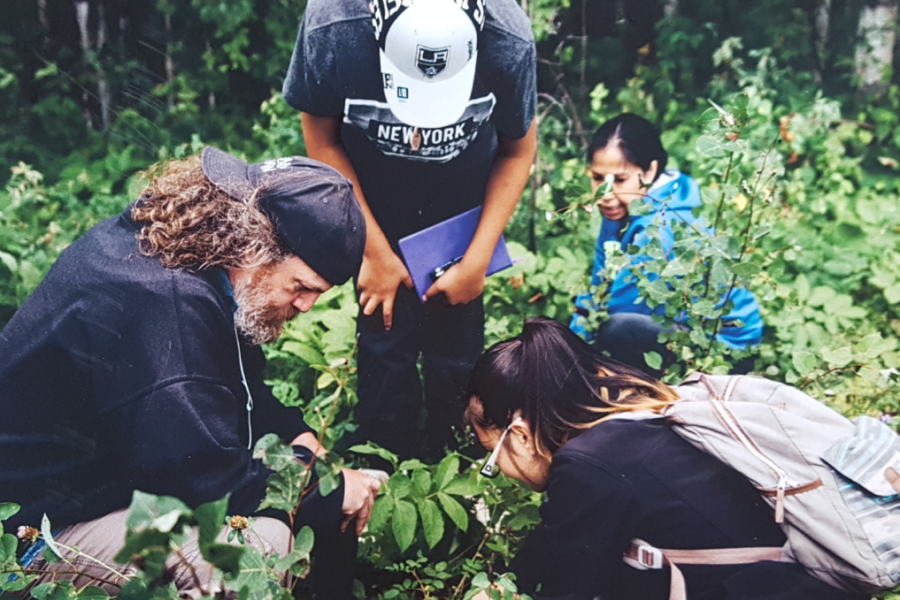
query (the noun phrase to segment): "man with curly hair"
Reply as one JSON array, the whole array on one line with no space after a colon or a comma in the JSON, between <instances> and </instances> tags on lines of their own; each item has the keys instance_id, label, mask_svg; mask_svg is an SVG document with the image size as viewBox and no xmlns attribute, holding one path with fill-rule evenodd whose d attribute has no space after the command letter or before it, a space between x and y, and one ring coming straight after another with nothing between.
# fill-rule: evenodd
<instances>
[{"instance_id":1,"label":"man with curly hair","mask_svg":"<svg viewBox=\"0 0 900 600\"><path fill-rule=\"evenodd\" d=\"M45 513L58 533L57 540L109 564L124 541L126 509L135 490L177 497L193 507L229 495L229 515L259 515L254 527L261 548L285 554L292 532L283 522L257 510L264 496L269 472L251 453L255 442L270 431L293 443L297 457L307 461L325 452L299 409L282 406L262 380L264 357L258 345L278 338L285 322L310 309L321 293L350 279L358 271L365 242L365 222L349 181L332 168L307 158L291 157L251 165L209 146L201 156L165 164L140 197L121 214L97 225L64 251L45 278L0 334L0 501L18 502L23 508L6 526L39 526ZM379 483L360 471L344 469L341 487L326 498L315 493L305 499L296 525L311 524L316 533L312 587L314 597L350 598L357 538L370 514ZM184 591L211 575L185 562L170 565L176 585ZM122 583L103 571L104 586L114 594ZM75 581L76 587L90 582L90 564ZM35 569L55 569L38 558Z\"/></svg>"}]
</instances>

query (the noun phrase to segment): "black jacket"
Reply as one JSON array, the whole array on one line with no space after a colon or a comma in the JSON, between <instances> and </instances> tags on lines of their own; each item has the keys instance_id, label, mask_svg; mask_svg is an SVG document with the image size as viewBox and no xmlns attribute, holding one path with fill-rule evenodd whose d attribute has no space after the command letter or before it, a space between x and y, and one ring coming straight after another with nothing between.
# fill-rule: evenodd
<instances>
[{"instance_id":1,"label":"black jacket","mask_svg":"<svg viewBox=\"0 0 900 600\"><path fill-rule=\"evenodd\" d=\"M521 589L537 599L589 600L599 596L604 600L664 600L668 599L670 570L641 571L625 565L621 555L634 537L663 549L702 549L757 546L782 546L786 541L769 508L745 478L686 442L659 420L612 420L598 424L567 443L554 455L545 502L541 509L541 521L511 565ZM769 562L740 566L683 566L689 600L844 600L854 597L808 576L799 565Z\"/></svg>"},{"instance_id":2,"label":"black jacket","mask_svg":"<svg viewBox=\"0 0 900 600\"><path fill-rule=\"evenodd\" d=\"M195 274L163 268L159 260L139 255L129 207L123 215L101 222L63 252L46 277L0 333L0 500L20 503L24 509L9 523L39 526L42 514L47 513L54 528L89 520L128 506L133 490L175 496L193 506L231 494L230 514L252 514L264 496L267 471L248 451L247 396L241 381L232 306L223 270L213 269ZM244 366L254 402L252 433L254 440L272 431L288 441L309 429L299 409L283 407L261 379L264 359L261 349L241 343Z\"/></svg>"}]
</instances>

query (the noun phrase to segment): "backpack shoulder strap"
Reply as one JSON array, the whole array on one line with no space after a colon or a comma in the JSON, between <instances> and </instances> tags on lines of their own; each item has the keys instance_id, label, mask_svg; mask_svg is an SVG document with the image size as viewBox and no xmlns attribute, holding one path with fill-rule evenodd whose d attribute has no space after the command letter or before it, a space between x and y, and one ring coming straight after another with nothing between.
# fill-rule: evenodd
<instances>
[{"instance_id":1,"label":"backpack shoulder strap","mask_svg":"<svg viewBox=\"0 0 900 600\"><path fill-rule=\"evenodd\" d=\"M681 564L698 565L726 565L747 564L764 561L782 561L782 547L755 547L685 550L668 550L655 548L642 540L635 538L623 555L623 559L628 565L640 570L662 569L665 565L670 567L670 591L669 600L687 600L686 587L683 575L677 565Z\"/></svg>"}]
</instances>

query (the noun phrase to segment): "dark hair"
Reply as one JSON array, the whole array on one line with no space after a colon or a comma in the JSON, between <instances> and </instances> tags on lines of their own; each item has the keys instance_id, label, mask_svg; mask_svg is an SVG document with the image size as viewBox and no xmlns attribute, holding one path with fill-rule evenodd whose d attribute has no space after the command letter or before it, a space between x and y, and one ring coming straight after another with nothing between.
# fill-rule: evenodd
<instances>
[{"instance_id":1,"label":"dark hair","mask_svg":"<svg viewBox=\"0 0 900 600\"><path fill-rule=\"evenodd\" d=\"M634 114L624 113L607 121L597 129L593 136L587 152L587 159L588 163L592 162L595 153L605 148L610 144L617 144L626 160L646 171L655 159L658 164L656 178L665 170L668 159L668 155L660 140L660 131L651 123L642 117Z\"/></svg>"},{"instance_id":2,"label":"dark hair","mask_svg":"<svg viewBox=\"0 0 900 600\"><path fill-rule=\"evenodd\" d=\"M483 429L505 428L517 416L525 417L531 427L539 452L550 456L568 440L615 413L642 410L659 411L678 398L673 389L641 371L595 353L590 346L564 325L545 317L536 317L526 321L522 334L496 344L487 350L476 363L468 387L468 398L477 398L481 407L470 405L465 417L468 421Z\"/></svg>"}]
</instances>

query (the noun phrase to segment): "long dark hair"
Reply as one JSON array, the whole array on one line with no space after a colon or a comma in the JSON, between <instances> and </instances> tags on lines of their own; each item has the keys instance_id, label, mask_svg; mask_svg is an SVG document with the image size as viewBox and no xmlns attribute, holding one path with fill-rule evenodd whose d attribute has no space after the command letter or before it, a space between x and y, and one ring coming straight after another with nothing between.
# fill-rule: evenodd
<instances>
[{"instance_id":1,"label":"long dark hair","mask_svg":"<svg viewBox=\"0 0 900 600\"><path fill-rule=\"evenodd\" d=\"M546 317L536 317L526 321L522 334L491 346L478 360L471 376L467 396L478 400L479 407L470 406L465 418L482 429L502 429L511 423L515 416L524 417L530 425L539 453L549 457L569 439L616 413L643 410L659 411L679 398L673 389L641 371L595 353L590 346L565 326Z\"/></svg>"},{"instance_id":2,"label":"long dark hair","mask_svg":"<svg viewBox=\"0 0 900 600\"><path fill-rule=\"evenodd\" d=\"M646 171L650 168L652 161L657 161L657 178L665 169L668 159L668 155L661 142L659 129L645 119L635 114L624 113L607 121L596 130L587 151L587 163L591 163L596 152L605 148L610 144L617 144L626 160Z\"/></svg>"}]
</instances>

